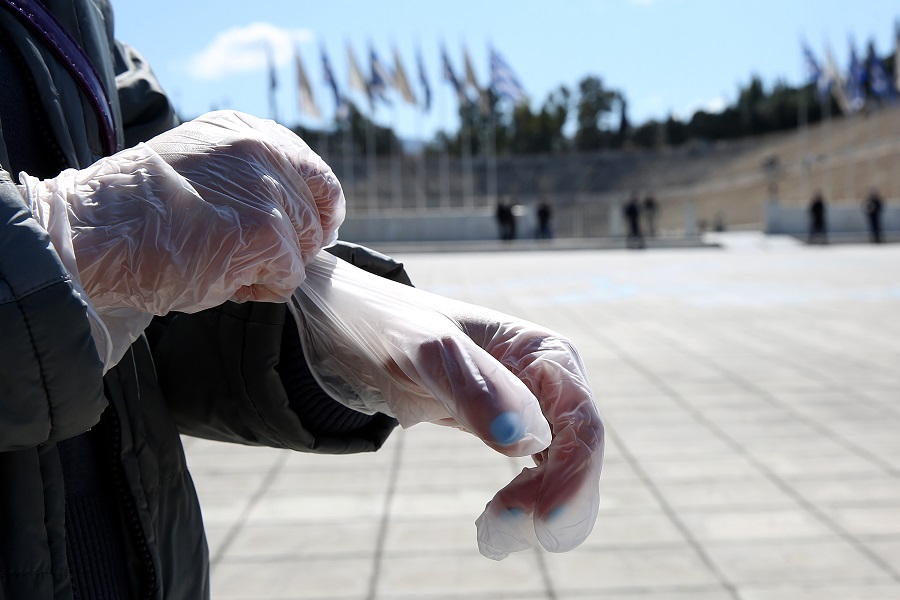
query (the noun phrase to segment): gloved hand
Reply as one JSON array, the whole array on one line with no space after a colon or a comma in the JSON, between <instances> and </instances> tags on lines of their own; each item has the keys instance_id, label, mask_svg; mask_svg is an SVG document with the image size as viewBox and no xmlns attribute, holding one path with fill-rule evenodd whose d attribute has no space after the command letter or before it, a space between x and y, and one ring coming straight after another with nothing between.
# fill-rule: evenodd
<instances>
[{"instance_id":1,"label":"gloved hand","mask_svg":"<svg viewBox=\"0 0 900 600\"><path fill-rule=\"evenodd\" d=\"M107 343L122 351L141 330L151 317L171 311L194 312L232 300L286 301L304 278L305 264L334 239L344 216L344 199L339 182L327 165L296 135L276 123L228 110L210 113L81 170L68 169L55 178L41 181L22 173L23 193L47 231L62 259L105 323Z\"/></svg>"},{"instance_id":2,"label":"gloved hand","mask_svg":"<svg viewBox=\"0 0 900 600\"><path fill-rule=\"evenodd\" d=\"M434 295L370 275L323 252L307 267L307 278L295 293L291 308L298 323L307 361L321 386L335 399L363 412L382 412L395 416L404 428L424 421L461 428L476 435L490 447L509 456L533 455L537 467L525 469L493 498L477 521L479 550L487 557L500 560L512 552L530 547L535 537L545 549L556 552L568 551L582 542L593 528L599 505L599 481L605 437L579 355L569 341L554 332L494 311Z\"/></svg>"}]
</instances>

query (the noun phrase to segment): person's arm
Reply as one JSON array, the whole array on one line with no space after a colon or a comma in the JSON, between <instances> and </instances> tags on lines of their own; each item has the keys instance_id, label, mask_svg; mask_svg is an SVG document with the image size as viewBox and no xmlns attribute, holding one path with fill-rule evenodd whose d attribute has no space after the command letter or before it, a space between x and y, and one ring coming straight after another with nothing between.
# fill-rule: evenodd
<instances>
[{"instance_id":1,"label":"person's arm","mask_svg":"<svg viewBox=\"0 0 900 600\"><path fill-rule=\"evenodd\" d=\"M46 232L35 220L6 171L0 169L0 330L2 334L0 355L0 452L13 451L67 438L87 430L97 422L106 402L103 397L101 380L102 364L94 346L84 301L75 290L71 279L52 245Z\"/></svg>"},{"instance_id":2,"label":"person's arm","mask_svg":"<svg viewBox=\"0 0 900 600\"><path fill-rule=\"evenodd\" d=\"M299 137L280 125L236 112L212 113L78 171L71 169L44 181L23 174L20 189L40 222L46 229L72 278L82 286L97 315L95 337L106 367L111 367L154 316L173 311L194 312L233 300L285 301L303 279L306 265L325 244L333 241L344 210L343 191L330 169Z\"/></svg>"},{"instance_id":3,"label":"person's arm","mask_svg":"<svg viewBox=\"0 0 900 600\"><path fill-rule=\"evenodd\" d=\"M155 319L147 331L160 384L171 414L181 433L218 441L285 448L307 452L339 454L378 450L398 423L394 418L381 414L363 414L348 408L331 398L317 383L307 364L296 325L285 304L255 302L229 303L194 314L179 313ZM365 247L340 241L326 250L369 272L391 281L410 285L410 281L402 264Z\"/></svg>"},{"instance_id":4,"label":"person's arm","mask_svg":"<svg viewBox=\"0 0 900 600\"><path fill-rule=\"evenodd\" d=\"M114 45L115 84L121 113L125 147L131 147L139 143L144 142L173 128L179 124L175 109L146 60L131 46L117 41Z\"/></svg>"}]
</instances>

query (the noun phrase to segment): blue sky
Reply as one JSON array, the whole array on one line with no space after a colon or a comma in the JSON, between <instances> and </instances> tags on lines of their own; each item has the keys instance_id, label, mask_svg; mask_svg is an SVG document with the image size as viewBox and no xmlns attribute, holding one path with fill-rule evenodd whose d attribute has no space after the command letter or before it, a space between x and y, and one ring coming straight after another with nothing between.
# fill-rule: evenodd
<instances>
[{"instance_id":1,"label":"blue sky","mask_svg":"<svg viewBox=\"0 0 900 600\"><path fill-rule=\"evenodd\" d=\"M326 49L340 86L368 112L368 105L359 94L348 90L348 45L368 74L368 48L373 47L382 61L392 65L395 48L417 94L416 49L420 47L433 94L432 110L425 114L395 96L393 106L376 108L375 121L395 128L404 137L429 137L439 129L456 130L455 97L440 73L440 48L443 43L457 72L462 71L465 48L480 84L488 83L488 44L493 45L513 68L536 109L561 84L573 89L587 74L601 77L606 85L625 92L632 124L674 113L688 115L698 108L717 109L734 100L738 87L757 73L767 86L780 79L796 85L803 77L800 43L805 39L820 59L829 47L839 67L846 68L851 40L861 49L872 38L880 55L895 51L895 22L900 16L897 0L577 0L456 0L448 3L431 0L331 0L315 2L276 0L198 2L154 0L149 11L145 2L114 0L117 37L141 50L183 115L196 115L214 108L232 108L271 118L264 39L269 43L278 66L277 110L280 122L317 127L333 126L334 100L324 82L319 47ZM293 64L293 47L298 48L323 118L316 119L299 112Z\"/></svg>"}]
</instances>

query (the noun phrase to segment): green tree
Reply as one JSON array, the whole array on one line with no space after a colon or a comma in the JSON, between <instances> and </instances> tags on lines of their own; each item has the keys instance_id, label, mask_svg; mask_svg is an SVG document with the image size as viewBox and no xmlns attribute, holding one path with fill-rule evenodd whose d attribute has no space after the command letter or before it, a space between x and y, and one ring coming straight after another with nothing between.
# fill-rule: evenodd
<instances>
[{"instance_id":1,"label":"green tree","mask_svg":"<svg viewBox=\"0 0 900 600\"><path fill-rule=\"evenodd\" d=\"M605 88L601 79L595 76L588 76L579 83L579 97L577 103L577 127L574 141L576 149L582 151L589 151L596 150L609 146L609 132L605 125L607 118L611 112L618 96L617 92Z\"/></svg>"}]
</instances>

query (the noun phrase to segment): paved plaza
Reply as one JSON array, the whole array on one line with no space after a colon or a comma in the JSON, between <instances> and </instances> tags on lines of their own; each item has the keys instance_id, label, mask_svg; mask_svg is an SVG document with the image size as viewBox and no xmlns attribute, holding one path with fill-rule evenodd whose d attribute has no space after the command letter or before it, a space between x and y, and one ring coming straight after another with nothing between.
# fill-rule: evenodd
<instances>
[{"instance_id":1,"label":"paved plaza","mask_svg":"<svg viewBox=\"0 0 900 600\"><path fill-rule=\"evenodd\" d=\"M724 235L721 247L688 249L503 251L399 254L418 287L539 322L570 337L582 353L608 434L599 517L594 531L582 547L564 555L530 550L495 563L477 553L474 521L487 501L529 461L496 455L470 435L425 424L395 433L379 453L350 456L321 456L185 439L188 458L201 498L212 554L212 596L216 600L897 600L900 596L900 244L807 247L790 240L751 233Z\"/></svg>"}]
</instances>

